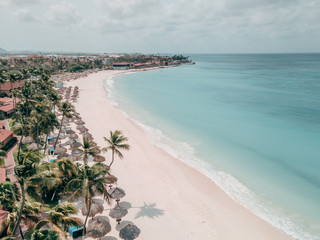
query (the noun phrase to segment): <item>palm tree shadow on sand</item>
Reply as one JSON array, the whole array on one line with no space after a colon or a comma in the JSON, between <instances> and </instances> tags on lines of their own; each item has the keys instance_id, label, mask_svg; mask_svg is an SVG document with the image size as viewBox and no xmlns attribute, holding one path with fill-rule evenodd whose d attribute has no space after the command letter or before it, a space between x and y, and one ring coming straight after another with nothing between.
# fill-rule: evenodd
<instances>
[{"instance_id":1,"label":"palm tree shadow on sand","mask_svg":"<svg viewBox=\"0 0 320 240\"><path fill-rule=\"evenodd\" d=\"M147 205L144 201L144 206L138 207L139 208L140 208L139 212L136 214L135 219L139 218L140 217L147 217L152 219L157 218L163 215L164 215L164 210L157 208L156 207L156 203L148 204Z\"/></svg>"}]
</instances>

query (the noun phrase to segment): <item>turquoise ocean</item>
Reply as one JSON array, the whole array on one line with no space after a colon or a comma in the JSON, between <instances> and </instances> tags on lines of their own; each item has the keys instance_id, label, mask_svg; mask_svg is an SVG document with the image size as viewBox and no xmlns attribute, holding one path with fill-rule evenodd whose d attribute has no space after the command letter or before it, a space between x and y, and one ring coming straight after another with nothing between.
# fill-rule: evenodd
<instances>
[{"instance_id":1,"label":"turquoise ocean","mask_svg":"<svg viewBox=\"0 0 320 240\"><path fill-rule=\"evenodd\" d=\"M202 172L216 183L234 199L273 225L298 239L320 239L320 54L265 54L211 55L189 55L196 64L115 76L107 81L105 86L108 90L109 96L121 111L141 125L149 134L151 141L182 161Z\"/></svg>"}]
</instances>

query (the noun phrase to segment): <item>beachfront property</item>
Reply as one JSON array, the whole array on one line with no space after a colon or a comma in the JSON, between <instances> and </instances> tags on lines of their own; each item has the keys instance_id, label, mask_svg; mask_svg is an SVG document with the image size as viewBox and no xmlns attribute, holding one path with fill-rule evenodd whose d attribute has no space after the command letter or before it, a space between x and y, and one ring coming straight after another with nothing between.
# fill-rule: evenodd
<instances>
[{"instance_id":1,"label":"beachfront property","mask_svg":"<svg viewBox=\"0 0 320 240\"><path fill-rule=\"evenodd\" d=\"M117 63L113 63L112 65L115 70L127 70L132 68L134 64L133 62L119 62Z\"/></svg>"},{"instance_id":2,"label":"beachfront property","mask_svg":"<svg viewBox=\"0 0 320 240\"><path fill-rule=\"evenodd\" d=\"M18 81L13 83L9 82L5 82L0 84L0 93L3 93L6 94L9 98L12 94L12 90L17 89L21 89L22 85L23 87L24 81Z\"/></svg>"},{"instance_id":3,"label":"beachfront property","mask_svg":"<svg viewBox=\"0 0 320 240\"><path fill-rule=\"evenodd\" d=\"M1 150L4 146L6 146L9 141L13 139L14 135L13 137L13 131L4 129L0 129L0 146Z\"/></svg>"},{"instance_id":4,"label":"beachfront property","mask_svg":"<svg viewBox=\"0 0 320 240\"><path fill-rule=\"evenodd\" d=\"M16 102L14 103L13 104L13 99L8 97L3 97L5 98L0 98L0 119L8 118L11 117L12 113L14 112L15 106L20 101L17 97L14 101Z\"/></svg>"}]
</instances>

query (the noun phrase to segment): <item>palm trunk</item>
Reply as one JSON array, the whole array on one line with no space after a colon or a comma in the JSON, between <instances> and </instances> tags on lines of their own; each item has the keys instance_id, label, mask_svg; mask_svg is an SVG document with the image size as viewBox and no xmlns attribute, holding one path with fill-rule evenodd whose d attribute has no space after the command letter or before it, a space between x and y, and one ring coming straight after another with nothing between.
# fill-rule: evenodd
<instances>
[{"instance_id":1,"label":"palm trunk","mask_svg":"<svg viewBox=\"0 0 320 240\"><path fill-rule=\"evenodd\" d=\"M86 224L90 213L91 207L91 199L89 199L88 213L87 213L84 224L83 233L83 237L85 233Z\"/></svg>"},{"instance_id":2,"label":"palm trunk","mask_svg":"<svg viewBox=\"0 0 320 240\"><path fill-rule=\"evenodd\" d=\"M24 135L25 129L27 124L28 110L28 100L26 100L26 104L27 110L24 123L23 123L24 125L22 130L22 134L19 144L18 148L18 152L17 157L18 161L20 161L20 157L21 145Z\"/></svg>"},{"instance_id":3,"label":"palm trunk","mask_svg":"<svg viewBox=\"0 0 320 240\"><path fill-rule=\"evenodd\" d=\"M19 228L20 234L22 239L24 239L24 236L20 225Z\"/></svg>"},{"instance_id":4,"label":"palm trunk","mask_svg":"<svg viewBox=\"0 0 320 240\"><path fill-rule=\"evenodd\" d=\"M44 155L47 147L48 137L49 133L46 134L46 135L44 149L44 153L43 151Z\"/></svg>"},{"instance_id":5,"label":"palm trunk","mask_svg":"<svg viewBox=\"0 0 320 240\"><path fill-rule=\"evenodd\" d=\"M37 137L37 148L39 148L39 127L37 123L37 132L36 135L37 133L36 139Z\"/></svg>"},{"instance_id":6,"label":"palm trunk","mask_svg":"<svg viewBox=\"0 0 320 240\"><path fill-rule=\"evenodd\" d=\"M114 149L112 149L112 161L109 166L110 169L112 164L113 164L114 160Z\"/></svg>"},{"instance_id":7,"label":"palm trunk","mask_svg":"<svg viewBox=\"0 0 320 240\"><path fill-rule=\"evenodd\" d=\"M12 232L12 233L13 238L15 234L17 229L20 224L21 219L24 205L25 203L25 194L24 185L24 181L23 179L20 183L21 190L22 200L21 206L19 212L18 218L16 223Z\"/></svg>"},{"instance_id":8,"label":"palm trunk","mask_svg":"<svg viewBox=\"0 0 320 240\"><path fill-rule=\"evenodd\" d=\"M54 150L56 147L57 143L59 139L62 128L62 124L64 119L64 114L63 117L62 116L60 127L57 138L54 145Z\"/></svg>"}]
</instances>

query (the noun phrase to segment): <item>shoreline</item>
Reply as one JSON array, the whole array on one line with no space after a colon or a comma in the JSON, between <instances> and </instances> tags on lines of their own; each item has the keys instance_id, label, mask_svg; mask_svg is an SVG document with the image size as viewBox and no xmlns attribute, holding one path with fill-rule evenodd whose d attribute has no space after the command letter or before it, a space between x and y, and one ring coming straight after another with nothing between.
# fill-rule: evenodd
<instances>
[{"instance_id":1,"label":"shoreline","mask_svg":"<svg viewBox=\"0 0 320 240\"><path fill-rule=\"evenodd\" d=\"M129 139L132 150L124 153L124 160L116 159L111 172L119 178L118 185L126 190L127 195L123 200L131 203L128 216L123 219L133 221L141 230L140 239L192 239L196 237L200 239L292 239L288 235L272 226L235 201L209 178L196 169L173 157L163 150L151 143L145 131L132 120L124 115L118 108L111 103L104 88L104 81L112 76L136 71L113 71L100 72L91 74L87 77L78 79L68 83L67 86L79 86L80 92L78 102L74 104L86 123L92 134L100 147L104 146L102 136L107 136L110 130L120 129ZM110 157L108 153L104 155L108 161ZM109 234L116 237L116 231ZM136 212L136 216L131 215Z\"/></svg>"}]
</instances>

